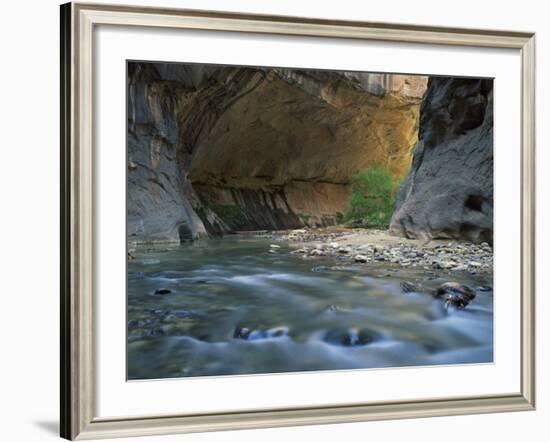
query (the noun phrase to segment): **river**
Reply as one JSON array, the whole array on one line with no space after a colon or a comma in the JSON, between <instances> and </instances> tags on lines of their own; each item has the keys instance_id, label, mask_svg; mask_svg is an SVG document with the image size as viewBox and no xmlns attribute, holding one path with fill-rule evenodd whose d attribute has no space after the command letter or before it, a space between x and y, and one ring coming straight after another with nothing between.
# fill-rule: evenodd
<instances>
[{"instance_id":1,"label":"river","mask_svg":"<svg viewBox=\"0 0 550 442\"><path fill-rule=\"evenodd\" d=\"M309 260L289 253L295 245L277 241L278 247L271 247L272 241L243 237L228 237L221 239L201 240L179 246L136 251L134 260L128 262L128 380L182 377L411 366L493 362L493 291L479 288L492 285L491 275L471 275L467 273L439 274L418 269L399 269L387 264L339 264L331 257ZM456 281L478 289L472 303L462 310L446 309L442 302L422 293L402 293L399 283L405 281L417 281L434 288L447 281Z\"/></svg>"}]
</instances>

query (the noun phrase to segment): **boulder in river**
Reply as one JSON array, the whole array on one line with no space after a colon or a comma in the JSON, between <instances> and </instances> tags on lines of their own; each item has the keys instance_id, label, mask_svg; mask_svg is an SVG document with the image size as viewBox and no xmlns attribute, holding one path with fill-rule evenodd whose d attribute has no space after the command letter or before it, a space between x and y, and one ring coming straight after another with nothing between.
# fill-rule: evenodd
<instances>
[{"instance_id":1,"label":"boulder in river","mask_svg":"<svg viewBox=\"0 0 550 442\"><path fill-rule=\"evenodd\" d=\"M436 298L444 300L446 306L453 306L460 309L465 308L475 297L475 291L469 287L465 285L454 282L447 282L438 287L433 294Z\"/></svg>"},{"instance_id":2,"label":"boulder in river","mask_svg":"<svg viewBox=\"0 0 550 442\"><path fill-rule=\"evenodd\" d=\"M447 282L441 285L434 290L424 288L421 285L412 283L407 281L402 281L400 286L403 293L426 293L431 295L435 298L443 300L446 307L452 306L459 309L465 308L476 296L475 291L466 285L455 282Z\"/></svg>"}]
</instances>

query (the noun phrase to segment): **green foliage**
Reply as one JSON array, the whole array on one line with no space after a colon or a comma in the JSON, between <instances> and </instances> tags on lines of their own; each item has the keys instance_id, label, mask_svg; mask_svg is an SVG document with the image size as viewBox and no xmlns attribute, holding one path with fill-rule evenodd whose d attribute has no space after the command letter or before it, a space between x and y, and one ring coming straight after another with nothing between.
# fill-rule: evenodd
<instances>
[{"instance_id":1,"label":"green foliage","mask_svg":"<svg viewBox=\"0 0 550 442\"><path fill-rule=\"evenodd\" d=\"M350 221L360 221L364 224L375 226L388 226L393 212L395 201L395 197L401 183L393 180L388 169L374 165L364 171L354 174L351 179L352 188L351 193L348 210L345 215L346 219Z\"/></svg>"},{"instance_id":2,"label":"green foliage","mask_svg":"<svg viewBox=\"0 0 550 442\"><path fill-rule=\"evenodd\" d=\"M242 211L238 206L218 204L211 202L207 204L208 209L209 208L228 224L233 227L244 225L247 221L246 217Z\"/></svg>"}]
</instances>

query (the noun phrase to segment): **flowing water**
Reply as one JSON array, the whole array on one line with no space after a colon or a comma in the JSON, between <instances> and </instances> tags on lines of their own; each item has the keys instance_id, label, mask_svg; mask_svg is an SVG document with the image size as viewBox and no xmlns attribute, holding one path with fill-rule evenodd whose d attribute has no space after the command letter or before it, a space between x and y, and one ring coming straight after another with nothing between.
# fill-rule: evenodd
<instances>
[{"instance_id":1,"label":"flowing water","mask_svg":"<svg viewBox=\"0 0 550 442\"><path fill-rule=\"evenodd\" d=\"M416 293L403 294L399 286L400 281L420 281L426 288L434 288L447 281L458 281L473 288L492 285L491 275L435 274L427 270L399 269L386 264L374 265L339 263L333 259L305 259L289 253L292 246L281 242L279 248L269 247L273 242L243 237L230 237L216 240L206 240L163 250L137 251L135 260L128 262L128 379L141 379L282 372L491 362L493 358L493 291L478 288L474 301L464 310L445 309L443 303L426 294Z\"/></svg>"}]
</instances>

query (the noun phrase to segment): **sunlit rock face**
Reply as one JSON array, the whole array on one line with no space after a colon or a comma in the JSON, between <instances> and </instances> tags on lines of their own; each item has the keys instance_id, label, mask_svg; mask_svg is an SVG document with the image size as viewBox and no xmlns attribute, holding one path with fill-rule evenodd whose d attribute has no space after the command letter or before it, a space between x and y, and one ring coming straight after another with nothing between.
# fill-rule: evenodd
<instances>
[{"instance_id":1,"label":"sunlit rock face","mask_svg":"<svg viewBox=\"0 0 550 442\"><path fill-rule=\"evenodd\" d=\"M393 233L410 237L464 239L476 242L486 241L492 243L493 237L493 79L459 79L431 77L429 81L421 109L419 142L415 149L413 163L399 194L390 228Z\"/></svg>"},{"instance_id":2,"label":"sunlit rock face","mask_svg":"<svg viewBox=\"0 0 550 442\"><path fill-rule=\"evenodd\" d=\"M350 177L373 164L387 166L394 177L403 177L410 167L413 147L417 143L420 105L427 83L427 77L377 74L204 66L198 65L129 63L128 75L128 213L129 239L135 241L193 238L202 234L255 229L274 229L333 224L347 208Z\"/></svg>"}]
</instances>

